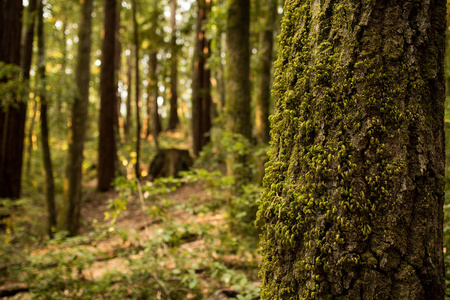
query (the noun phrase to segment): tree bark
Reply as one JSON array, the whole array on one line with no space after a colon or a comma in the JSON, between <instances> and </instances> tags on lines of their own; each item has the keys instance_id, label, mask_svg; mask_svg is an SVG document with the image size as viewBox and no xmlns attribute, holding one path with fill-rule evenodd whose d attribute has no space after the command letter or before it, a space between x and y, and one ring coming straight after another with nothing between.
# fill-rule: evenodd
<instances>
[{"instance_id":1,"label":"tree bark","mask_svg":"<svg viewBox=\"0 0 450 300\"><path fill-rule=\"evenodd\" d=\"M136 145L135 149L136 153L135 174L136 178L140 179L140 152L141 132L140 109L141 105L140 92L140 83L139 60L139 50L138 25L136 15L137 13L136 0L133 0L132 3L133 22L134 32L134 39L135 61L135 95L136 117Z\"/></svg>"},{"instance_id":2,"label":"tree bark","mask_svg":"<svg viewBox=\"0 0 450 300\"><path fill-rule=\"evenodd\" d=\"M229 0L229 8L227 20L227 40L226 89L226 131L234 135L240 135L246 138L250 139L252 130L250 118L250 81L249 77L250 63L249 34L250 12L250 0ZM232 153L227 160L227 167L228 173L234 177L237 184L242 184L249 178L250 171L248 167L246 155L241 155L237 153Z\"/></svg>"},{"instance_id":3,"label":"tree bark","mask_svg":"<svg viewBox=\"0 0 450 300\"><path fill-rule=\"evenodd\" d=\"M40 99L40 120L43 161L45 172L45 188L48 219L47 224L48 235L52 238L56 225L55 190L54 185L53 169L49 144L49 138L48 119L47 114L48 108L46 90L46 68L45 53L44 22L43 9L44 5L42 0L40 0L38 6L38 24L37 28L38 50L38 65L37 74L39 78L38 92Z\"/></svg>"},{"instance_id":4,"label":"tree bark","mask_svg":"<svg viewBox=\"0 0 450 300\"><path fill-rule=\"evenodd\" d=\"M197 19L196 42L194 50L194 65L192 89L192 124L193 150L194 156L198 156L201 150L209 141L209 132L211 128L211 85L210 80L211 74L211 70L206 67L207 60L210 55L210 42L206 37L206 30L202 27L207 21L211 5L211 1L199 0L197 2Z\"/></svg>"},{"instance_id":5,"label":"tree bark","mask_svg":"<svg viewBox=\"0 0 450 300\"><path fill-rule=\"evenodd\" d=\"M171 22L170 21L171 26L172 34L170 45L171 52L170 65L170 73L171 71L170 80L170 106L169 121L168 130L175 130L179 122L178 111L177 113L178 107L178 55L177 38L176 29L177 31L176 22L176 18L177 0L170 0Z\"/></svg>"},{"instance_id":6,"label":"tree bark","mask_svg":"<svg viewBox=\"0 0 450 300\"><path fill-rule=\"evenodd\" d=\"M83 154L86 132L88 115L90 71L92 39L91 40L92 26L92 18L93 0L86 0L82 2L78 36L79 37L78 48L78 53L75 74L77 93L74 99L71 110L71 120L68 132L68 149L66 170L63 189L63 199L58 219L58 230L67 230L70 235L75 235L79 232L80 222L80 214L82 199L82 163L84 158Z\"/></svg>"},{"instance_id":7,"label":"tree bark","mask_svg":"<svg viewBox=\"0 0 450 300\"><path fill-rule=\"evenodd\" d=\"M23 158L24 133L25 129L26 103L20 99L20 93L6 94L2 93L0 96L0 198L19 198L21 190L21 174ZM20 50L22 22L22 1L0 0L0 62L11 65L20 66ZM0 78L0 83L4 83L10 80L17 80L20 74L9 74L13 75L12 79Z\"/></svg>"},{"instance_id":8,"label":"tree bark","mask_svg":"<svg viewBox=\"0 0 450 300\"><path fill-rule=\"evenodd\" d=\"M99 159L98 164L98 191L105 191L110 190L112 182L115 176L116 154L116 147L114 119L116 107L116 89L117 85L115 81L116 77L115 74L114 61L116 42L115 44L116 24L116 0L106 0L105 5L104 36L102 44L102 61L100 79L100 90L101 102L99 127L100 125L99 148L98 155Z\"/></svg>"},{"instance_id":9,"label":"tree bark","mask_svg":"<svg viewBox=\"0 0 450 300\"><path fill-rule=\"evenodd\" d=\"M274 85L275 113L272 118L272 145L257 222L262 230L262 299L445 299L443 245L444 161L444 63L445 1L337 1L295 0L286 2Z\"/></svg>"}]
</instances>

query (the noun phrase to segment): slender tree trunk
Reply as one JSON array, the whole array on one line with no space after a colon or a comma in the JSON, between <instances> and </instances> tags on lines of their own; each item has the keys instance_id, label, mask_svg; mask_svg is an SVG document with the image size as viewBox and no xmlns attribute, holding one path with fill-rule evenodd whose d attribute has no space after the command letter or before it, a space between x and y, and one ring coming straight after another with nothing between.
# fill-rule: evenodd
<instances>
[{"instance_id":1,"label":"slender tree trunk","mask_svg":"<svg viewBox=\"0 0 450 300\"><path fill-rule=\"evenodd\" d=\"M246 138L250 139L252 130L250 118L250 81L249 77L250 63L249 34L250 12L250 0L228 0L229 8L227 20L227 41L226 90L226 130L233 135L240 135ZM233 175L237 184L242 184L249 179L250 171L247 164L247 156L236 153L232 153L227 160L227 166L228 174Z\"/></svg>"},{"instance_id":2,"label":"slender tree trunk","mask_svg":"<svg viewBox=\"0 0 450 300\"><path fill-rule=\"evenodd\" d=\"M172 35L170 44L171 49L170 68L171 75L170 76L170 109L168 130L175 130L179 123L178 110L178 56L177 37L176 16L177 4L177 0L170 0L171 22Z\"/></svg>"},{"instance_id":3,"label":"slender tree trunk","mask_svg":"<svg viewBox=\"0 0 450 300\"><path fill-rule=\"evenodd\" d=\"M30 179L31 171L31 160L33 148L33 136L34 126L36 121L38 106L36 99L33 96L32 103L32 111L33 113L30 119L30 123L28 128L28 132L27 134L28 140L26 152L25 170L26 180Z\"/></svg>"},{"instance_id":4,"label":"slender tree trunk","mask_svg":"<svg viewBox=\"0 0 450 300\"><path fill-rule=\"evenodd\" d=\"M117 36L116 40L115 57L114 62L115 72L116 94L116 107L114 119L114 126L116 130L116 140L119 141L121 140L120 129L120 120L121 96L117 84L119 80L120 76L121 64L121 59L122 47L119 39ZM120 24L120 9L122 5L118 1L116 11L116 34L119 35L121 25Z\"/></svg>"},{"instance_id":5,"label":"slender tree trunk","mask_svg":"<svg viewBox=\"0 0 450 300\"><path fill-rule=\"evenodd\" d=\"M23 158L23 152L26 110L26 103L21 100L17 92L5 94L4 91L0 96L0 198L19 198L21 190L21 174ZM20 66L20 49L22 25L22 1L0 0L0 63ZM19 76L19 72L14 72L17 74L12 74L12 80L16 80ZM0 78L0 82L6 82L10 79L4 78ZM9 104L14 103L14 105Z\"/></svg>"},{"instance_id":6,"label":"slender tree trunk","mask_svg":"<svg viewBox=\"0 0 450 300\"><path fill-rule=\"evenodd\" d=\"M82 2L78 38L79 36L78 48L78 52L75 75L77 90L71 110L71 125L68 131L68 156L63 189L63 201L58 218L58 230L67 230L71 236L78 233L80 225L80 215L82 199L82 163L84 158L83 154L88 116L91 51L92 42L91 38L92 28L92 18L93 0L85 0Z\"/></svg>"},{"instance_id":7,"label":"slender tree trunk","mask_svg":"<svg viewBox=\"0 0 450 300\"><path fill-rule=\"evenodd\" d=\"M126 109L126 114L124 126L124 131L125 139L128 140L129 138L129 134L131 122L131 102L132 88L131 90L132 82L132 58L131 51L129 57L128 55L127 78L127 88Z\"/></svg>"},{"instance_id":8,"label":"slender tree trunk","mask_svg":"<svg viewBox=\"0 0 450 300\"><path fill-rule=\"evenodd\" d=\"M272 145L257 222L262 230L262 278L261 299L445 299L445 290L443 248L444 161L444 41L446 5L442 0L419 1L354 1L342 2L293 0L286 2L274 85L275 113L272 118Z\"/></svg>"},{"instance_id":9,"label":"slender tree trunk","mask_svg":"<svg viewBox=\"0 0 450 300\"><path fill-rule=\"evenodd\" d=\"M40 0L38 6L38 24L37 28L38 50L38 68L37 72L39 79L39 86L38 88L40 100L40 104L41 135L43 158L43 163L45 171L45 185L48 220L48 234L52 237L56 226L55 190L54 185L53 171L49 142L48 118L47 113L48 109L47 105L46 84L46 68L45 53L44 24L43 9L44 5L42 0Z\"/></svg>"},{"instance_id":10,"label":"slender tree trunk","mask_svg":"<svg viewBox=\"0 0 450 300\"><path fill-rule=\"evenodd\" d=\"M257 92L255 112L255 126L257 143L261 146L268 145L269 141L269 132L270 128L269 121L269 114L271 94L271 81L273 54L273 37L275 29L277 16L277 0L264 0L264 4L265 24L260 36L261 44L259 55L259 65L258 72ZM265 163L268 157L265 154L258 157L256 176L257 181L261 183L264 176Z\"/></svg>"},{"instance_id":11,"label":"slender tree trunk","mask_svg":"<svg viewBox=\"0 0 450 300\"><path fill-rule=\"evenodd\" d=\"M260 59L259 66L259 76L256 101L256 118L255 125L257 141L260 144L268 144L269 140L269 128L270 130L269 119L270 96L271 88L271 77L273 45L273 38L277 13L277 0L265 0L265 25L263 30L261 33L261 43L259 59Z\"/></svg>"},{"instance_id":12,"label":"slender tree trunk","mask_svg":"<svg viewBox=\"0 0 450 300\"><path fill-rule=\"evenodd\" d=\"M207 60L210 55L210 43L206 37L206 32L203 26L207 21L211 7L210 1L198 0L197 5L198 9L197 22L196 43L194 51L194 66L192 90L192 123L193 149L194 155L197 156L201 150L209 141L209 132L211 128L211 88L210 78L211 73L210 69L206 67Z\"/></svg>"},{"instance_id":13,"label":"slender tree trunk","mask_svg":"<svg viewBox=\"0 0 450 300\"><path fill-rule=\"evenodd\" d=\"M23 49L21 62L23 70L23 77L28 80L27 85L30 89L30 81L29 83L31 64L32 64L34 32L36 16L37 6L37 0L30 0L28 7L28 11L26 23L25 38ZM26 179L29 179L31 168L31 164L32 146L33 142L32 140L32 136L36 115L37 108L36 103L33 96L33 105L34 103L33 115L31 116L27 135L28 139L27 147L25 155L26 160L25 163L25 173Z\"/></svg>"},{"instance_id":14,"label":"slender tree trunk","mask_svg":"<svg viewBox=\"0 0 450 300\"><path fill-rule=\"evenodd\" d=\"M116 28L116 0L106 0L105 5L104 36L102 44L102 61L100 79L100 92L101 96L100 117L99 125L100 127L99 148L98 155L99 159L98 164L98 191L104 191L110 190L112 182L115 176L116 154L116 147L114 121L116 106L116 90L114 60L116 44L115 40Z\"/></svg>"},{"instance_id":15,"label":"slender tree trunk","mask_svg":"<svg viewBox=\"0 0 450 300\"><path fill-rule=\"evenodd\" d=\"M134 35L135 62L135 95L136 117L136 149L135 147L136 155L135 174L136 178L140 179L140 149L141 133L140 110L141 105L140 96L140 83L139 60L139 45L138 30L138 26L136 16L137 12L136 4L136 0L132 0Z\"/></svg>"}]
</instances>

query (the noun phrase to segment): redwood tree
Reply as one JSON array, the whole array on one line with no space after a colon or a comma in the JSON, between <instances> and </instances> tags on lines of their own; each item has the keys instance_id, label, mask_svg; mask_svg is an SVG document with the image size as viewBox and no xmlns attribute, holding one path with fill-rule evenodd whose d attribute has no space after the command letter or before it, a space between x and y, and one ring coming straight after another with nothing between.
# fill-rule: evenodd
<instances>
[{"instance_id":1,"label":"redwood tree","mask_svg":"<svg viewBox=\"0 0 450 300\"><path fill-rule=\"evenodd\" d=\"M0 198L16 198L20 197L21 185L21 175L23 156L24 135L26 111L26 105L17 89L10 91L1 90L0 97ZM21 47L20 47L22 27L22 1L0 0L0 63L3 69L7 65L13 68L8 67L7 75L0 77L0 85L13 80L18 81L19 73L18 68L14 68L20 66L20 59Z\"/></svg>"},{"instance_id":2,"label":"redwood tree","mask_svg":"<svg viewBox=\"0 0 450 300\"><path fill-rule=\"evenodd\" d=\"M229 9L227 20L227 41L226 88L226 130L234 136L242 136L248 139L251 138L252 128L250 119L251 115L250 110L250 80L249 76L250 64L249 34L250 14L250 0L228 0ZM247 166L247 157L238 153L232 153L227 160L227 165L228 173L234 176L237 183L240 184L249 177L250 171Z\"/></svg>"},{"instance_id":3,"label":"redwood tree","mask_svg":"<svg viewBox=\"0 0 450 300\"><path fill-rule=\"evenodd\" d=\"M37 29L38 51L38 65L37 72L39 85L37 94L39 95L40 101L40 121L43 162L45 173L45 189L48 219L47 226L48 233L51 237L56 227L56 218L55 195L55 191L54 180L49 141L48 114L48 104L46 88L47 84L46 75L46 66L45 53L46 49L45 45L44 28L44 22L43 9L44 5L43 0L39 0L38 7L38 24Z\"/></svg>"},{"instance_id":4,"label":"redwood tree","mask_svg":"<svg viewBox=\"0 0 450 300\"><path fill-rule=\"evenodd\" d=\"M197 0L197 21L196 38L194 52L194 67L192 89L192 121L193 149L194 155L197 156L201 150L209 141L209 136L208 134L211 128L211 82L210 84L211 71L207 66L207 60L210 55L210 42L207 38L204 26L208 19L208 17L211 7L211 1Z\"/></svg>"},{"instance_id":5,"label":"redwood tree","mask_svg":"<svg viewBox=\"0 0 450 300\"><path fill-rule=\"evenodd\" d=\"M92 16L93 0L84 0L81 7L81 11L78 36L79 40L78 45L78 53L75 74L75 81L77 88L77 92L74 98L71 110L71 124L69 128L68 142L69 146L67 157L66 171L63 190L63 199L58 218L58 230L67 230L71 236L77 234L80 226L80 214L82 199L82 163L84 158L83 154L87 123L88 116L91 49L92 42L91 38L92 26Z\"/></svg>"},{"instance_id":6,"label":"redwood tree","mask_svg":"<svg viewBox=\"0 0 450 300\"><path fill-rule=\"evenodd\" d=\"M116 94L117 87L116 80L114 59L115 61L116 33L116 0L106 0L104 12L104 37L102 43L102 59L100 79L100 96L101 100L99 126L100 130L99 137L98 162L98 191L106 191L110 189L112 182L115 176L116 156L116 141L115 126L116 104L117 99Z\"/></svg>"},{"instance_id":7,"label":"redwood tree","mask_svg":"<svg viewBox=\"0 0 450 300\"><path fill-rule=\"evenodd\" d=\"M443 63L446 4L444 0L408 1L335 1L293 0L286 1L274 87L276 110L272 120L270 161L267 166L263 194L258 215L258 223L262 231L262 299L444 299L445 293L443 250L444 158L444 106L445 92Z\"/></svg>"},{"instance_id":8,"label":"redwood tree","mask_svg":"<svg viewBox=\"0 0 450 300\"><path fill-rule=\"evenodd\" d=\"M170 6L171 18L170 22L172 31L171 36L170 49L171 53L170 62L170 106L169 121L168 130L175 130L179 122L178 111L177 113L178 107L178 53L177 38L176 29L177 31L176 22L177 0L170 0Z\"/></svg>"}]
</instances>

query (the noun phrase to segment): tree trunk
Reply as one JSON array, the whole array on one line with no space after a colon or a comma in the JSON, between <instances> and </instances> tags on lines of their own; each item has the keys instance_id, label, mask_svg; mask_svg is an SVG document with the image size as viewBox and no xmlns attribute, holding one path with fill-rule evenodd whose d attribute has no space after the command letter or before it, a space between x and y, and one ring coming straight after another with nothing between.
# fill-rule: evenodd
<instances>
[{"instance_id":1,"label":"tree trunk","mask_svg":"<svg viewBox=\"0 0 450 300\"><path fill-rule=\"evenodd\" d=\"M151 129L152 134L154 139L156 148L159 149L158 138L159 134L161 131L161 122L158 110L160 109L157 102L158 96L157 73L157 51L153 50L150 54L149 63L149 73L150 81L148 95L149 93L149 116L151 124L148 125Z\"/></svg>"},{"instance_id":2,"label":"tree trunk","mask_svg":"<svg viewBox=\"0 0 450 300\"><path fill-rule=\"evenodd\" d=\"M21 190L21 169L22 171L24 137L26 110L26 104L19 97L19 93L15 92L8 94L0 93L0 198L19 198ZM22 1L0 0L0 62L7 64L18 66L20 65L20 49L22 22ZM9 80L16 80L19 76L19 72L14 72L17 74L11 74L13 79L0 78L0 84L7 82Z\"/></svg>"},{"instance_id":3,"label":"tree trunk","mask_svg":"<svg viewBox=\"0 0 450 300\"><path fill-rule=\"evenodd\" d=\"M35 25L37 4L37 0L30 0L28 7L26 23L25 30L25 37L23 46L22 51L21 65L23 69L23 77L28 81L30 77L30 72L32 60L34 34Z\"/></svg>"},{"instance_id":4,"label":"tree trunk","mask_svg":"<svg viewBox=\"0 0 450 300\"><path fill-rule=\"evenodd\" d=\"M100 124L99 148L98 155L99 159L98 164L98 191L104 191L110 190L112 182L115 176L116 154L115 128L114 121L116 106L116 89L114 61L116 42L115 44L116 24L116 0L106 0L105 5L104 38L102 44L102 61L100 79L100 91L101 101L99 126Z\"/></svg>"},{"instance_id":5,"label":"tree trunk","mask_svg":"<svg viewBox=\"0 0 450 300\"><path fill-rule=\"evenodd\" d=\"M178 95L177 91L178 87L178 55L176 27L176 16L177 0L170 0L171 21L171 25L172 35L170 45L171 50L170 67L170 73L171 71L170 80L170 109L168 130L175 130L179 122L178 111Z\"/></svg>"},{"instance_id":6,"label":"tree trunk","mask_svg":"<svg viewBox=\"0 0 450 300\"><path fill-rule=\"evenodd\" d=\"M25 37L23 49L21 62L23 70L23 77L28 80L27 85L30 89L30 81L29 83L31 64L32 64L34 32L36 16L37 4L37 0L31 0L28 6L28 10L26 22ZM27 147L25 157L26 157L25 166L25 174L27 181L29 178L31 168L31 164L32 144L33 144L32 137L35 120L36 116L37 108L37 104L34 98L32 102L34 105L33 114L30 118L30 123L28 129L28 134L26 135L28 139Z\"/></svg>"},{"instance_id":7,"label":"tree trunk","mask_svg":"<svg viewBox=\"0 0 450 300\"><path fill-rule=\"evenodd\" d=\"M44 27L43 6L44 8L43 0L40 0L38 6L38 24L37 28L38 50L38 67L37 72L39 85L38 86L38 91L40 99L40 116L41 124L40 122L43 159L43 163L45 171L45 185L46 199L48 218L48 233L52 238L56 225L55 193L53 171L49 143L49 136L47 110L46 81L45 52Z\"/></svg>"},{"instance_id":8,"label":"tree trunk","mask_svg":"<svg viewBox=\"0 0 450 300\"><path fill-rule=\"evenodd\" d=\"M265 0L265 24L262 32L261 33L261 45L259 53L259 76L256 101L256 111L255 109L256 116L255 125L257 142L260 144L268 144L269 140L269 128L270 130L269 119L270 96L271 90L271 77L273 45L273 38L277 14L277 0Z\"/></svg>"},{"instance_id":9,"label":"tree trunk","mask_svg":"<svg viewBox=\"0 0 450 300\"><path fill-rule=\"evenodd\" d=\"M126 109L126 116L124 126L124 135L126 140L130 139L129 138L129 134L131 122L131 97L132 91L131 87L132 83L132 58L131 51L128 57L127 82L127 88Z\"/></svg>"},{"instance_id":10,"label":"tree trunk","mask_svg":"<svg viewBox=\"0 0 450 300\"><path fill-rule=\"evenodd\" d=\"M229 8L227 22L227 53L226 76L226 131L234 135L240 135L246 138L250 139L252 130L250 118L250 82L249 75L250 61L249 38L250 8L250 0L229 0ZM250 171L247 165L247 156L236 153L232 153L227 160L227 166L228 174L233 175L237 184L243 184L249 177Z\"/></svg>"},{"instance_id":11,"label":"tree trunk","mask_svg":"<svg viewBox=\"0 0 450 300\"><path fill-rule=\"evenodd\" d=\"M444 299L445 291L443 249L444 158L444 63L445 1L354 1L342 2L307 0L286 1L274 87L275 113L272 119L272 144L257 221L262 230L262 299Z\"/></svg>"},{"instance_id":12,"label":"tree trunk","mask_svg":"<svg viewBox=\"0 0 450 300\"><path fill-rule=\"evenodd\" d=\"M211 73L210 69L206 67L207 60L210 55L210 43L206 38L206 31L202 26L207 22L210 9L211 9L210 2L206 2L205 0L198 0L197 3L198 12L197 21L196 42L194 52L194 69L192 89L192 124L193 148L194 156L198 156L201 150L209 141L209 132L211 128L211 85L210 81Z\"/></svg>"},{"instance_id":13,"label":"tree trunk","mask_svg":"<svg viewBox=\"0 0 450 300\"><path fill-rule=\"evenodd\" d=\"M132 6L134 33L134 38L135 60L135 95L136 117L136 147L135 149L136 153L135 174L136 178L140 179L140 150L141 133L140 110L141 105L140 96L140 84L139 61L139 47L138 30L138 26L136 17L137 9L136 4L136 0L132 0Z\"/></svg>"},{"instance_id":14,"label":"tree trunk","mask_svg":"<svg viewBox=\"0 0 450 300\"><path fill-rule=\"evenodd\" d=\"M255 126L257 143L261 146L268 145L269 141L269 132L270 128L269 119L269 114L271 94L271 75L273 55L273 37L275 29L277 17L277 0L265 0L264 10L265 18L265 24L260 36L261 44L259 55L259 61L256 104L255 109ZM257 181L261 183L264 176L265 163L268 157L264 154L257 158L257 166L256 175Z\"/></svg>"},{"instance_id":15,"label":"tree trunk","mask_svg":"<svg viewBox=\"0 0 450 300\"><path fill-rule=\"evenodd\" d=\"M82 163L84 158L83 154L87 123L88 116L91 51L92 42L91 38L92 28L92 19L91 15L93 7L93 0L85 0L82 4L78 35L79 39L78 46L78 53L75 74L77 93L74 99L71 110L71 120L68 132L68 154L65 178L63 189L63 201L58 218L58 230L67 230L70 235L77 235L80 225L80 212L82 200Z\"/></svg>"}]
</instances>

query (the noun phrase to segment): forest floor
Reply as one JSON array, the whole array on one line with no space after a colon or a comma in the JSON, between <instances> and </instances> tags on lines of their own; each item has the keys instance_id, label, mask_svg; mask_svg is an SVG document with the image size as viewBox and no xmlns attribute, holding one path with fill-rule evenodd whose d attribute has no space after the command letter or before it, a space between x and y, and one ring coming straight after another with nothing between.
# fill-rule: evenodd
<instances>
[{"instance_id":1,"label":"forest floor","mask_svg":"<svg viewBox=\"0 0 450 300\"><path fill-rule=\"evenodd\" d=\"M152 183L139 183L136 190L126 188L119 193L115 192L103 193L91 192L87 196L82 209L83 224L80 236L75 238L56 237L52 240L29 243L20 250L21 255L15 255L19 250L14 248L14 242L9 242L9 247L3 246L12 255L5 265L0 267L0 297L12 299L220 299L239 294L238 299L255 299L258 295L257 267L260 260L254 241L258 238L248 240L231 230L226 208L227 197L215 194L225 192L209 188L205 183L184 183L175 189L170 181L160 186L152 188ZM159 194L150 192L156 189L164 190Z\"/></svg>"}]
</instances>

